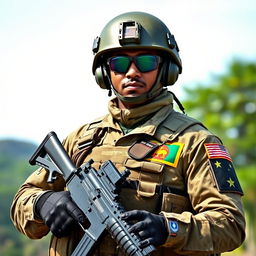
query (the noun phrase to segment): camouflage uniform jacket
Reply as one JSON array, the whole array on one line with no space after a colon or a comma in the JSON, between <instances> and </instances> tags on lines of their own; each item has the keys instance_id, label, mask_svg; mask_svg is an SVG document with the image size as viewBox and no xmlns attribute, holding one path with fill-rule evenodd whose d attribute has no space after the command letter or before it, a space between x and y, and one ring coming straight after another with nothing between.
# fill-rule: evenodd
<instances>
[{"instance_id":1,"label":"camouflage uniform jacket","mask_svg":"<svg viewBox=\"0 0 256 256\"><path fill-rule=\"evenodd\" d=\"M241 199L242 191L238 181L229 155L219 138L208 131L200 122L173 110L171 95L166 91L150 103L138 108L129 110L120 110L117 106L115 98L109 102L109 114L88 124L84 125L69 135L64 141L64 145L68 153L78 165L91 159L95 160L93 166L97 169L106 160L112 160L117 168L122 171L126 168L131 170L130 178L132 186L123 187L121 194L121 202L127 210L134 209L142 209L157 213L162 213L166 218L169 231L169 236L164 245L160 247L151 255L217 255L222 252L235 249L243 242L245 235L245 221ZM39 169L30 176L20 188L14 199L11 211L12 219L18 230L33 239L38 239L46 235L49 231L48 227L40 220L36 218L33 208L36 198L48 190L60 191L65 189L65 182L61 176L52 184L47 183L47 170ZM67 237L59 239L53 236L50 244L49 255L70 255L81 236L81 231L76 230ZM94 255L122 255L113 240L107 235L98 245ZM152 153L143 155L143 146L149 143L160 144ZM135 126L138 122L142 123L125 135L120 127L120 122L127 127ZM149 117L147 121L143 121L145 116ZM87 154L81 154L84 148ZM131 148L132 144L138 146Z\"/></svg>"}]
</instances>

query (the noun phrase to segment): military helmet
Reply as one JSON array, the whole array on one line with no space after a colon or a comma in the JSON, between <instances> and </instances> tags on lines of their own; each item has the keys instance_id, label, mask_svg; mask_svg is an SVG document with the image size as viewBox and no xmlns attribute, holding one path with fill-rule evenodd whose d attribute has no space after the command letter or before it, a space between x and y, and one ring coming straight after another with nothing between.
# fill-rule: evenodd
<instances>
[{"instance_id":1,"label":"military helmet","mask_svg":"<svg viewBox=\"0 0 256 256\"><path fill-rule=\"evenodd\" d=\"M93 46L94 59L92 69L94 75L97 83L99 84L101 88L110 89L111 86L106 67L104 67L104 58L111 55L114 52L121 49L127 50L131 49L138 50L143 49L156 50L163 53L164 59L163 69L161 73L161 81L164 86L171 85L175 83L179 75L182 71L182 64L178 53L179 49L174 37L164 23L156 17L150 14L142 12L129 12L120 15L114 18L106 24L101 33L100 36L95 38Z\"/></svg>"}]
</instances>

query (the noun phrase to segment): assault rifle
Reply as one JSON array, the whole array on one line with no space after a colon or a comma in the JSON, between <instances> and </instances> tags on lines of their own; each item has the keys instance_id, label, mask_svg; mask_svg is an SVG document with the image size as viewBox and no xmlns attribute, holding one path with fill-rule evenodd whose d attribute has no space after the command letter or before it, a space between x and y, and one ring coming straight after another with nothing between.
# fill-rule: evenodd
<instances>
[{"instance_id":1,"label":"assault rifle","mask_svg":"<svg viewBox=\"0 0 256 256\"><path fill-rule=\"evenodd\" d=\"M150 245L142 249L139 247L140 239L133 233L128 232L129 225L120 218L124 210L118 201L118 192L126 178L130 174L130 170L125 170L122 174L118 171L110 160L105 162L98 171L91 166L92 160L78 168L77 169L68 155L58 138L55 132L50 132L39 146L28 162L32 165L37 165L48 170L49 173L47 182L53 182L57 178L56 173L60 173L65 179L67 187L71 194L72 199L84 213L90 222L90 227L84 230L86 232L72 254L72 256L77 256L90 255L97 242L106 229L127 256L141 256L148 255L156 248ZM79 223L81 227L83 225Z\"/></svg>"}]
</instances>

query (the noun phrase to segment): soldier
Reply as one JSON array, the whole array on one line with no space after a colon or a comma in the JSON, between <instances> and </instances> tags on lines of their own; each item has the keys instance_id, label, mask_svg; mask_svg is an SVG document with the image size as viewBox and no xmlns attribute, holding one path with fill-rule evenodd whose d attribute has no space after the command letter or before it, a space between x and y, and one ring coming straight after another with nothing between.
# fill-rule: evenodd
<instances>
[{"instance_id":1,"label":"soldier","mask_svg":"<svg viewBox=\"0 0 256 256\"><path fill-rule=\"evenodd\" d=\"M241 198L243 193L236 176L230 155L218 137L209 132L202 123L173 109L173 99L183 109L175 95L167 90L167 86L174 84L182 70L178 47L173 35L162 21L152 15L141 12L130 12L115 17L104 28L100 36L95 39L93 47L94 57L92 70L98 85L116 95L109 103L107 115L81 127L67 136L63 144L77 166L91 159L95 160L93 166L97 170L105 160L111 160L121 172L127 167L131 172L129 179L122 189L120 199L126 210L122 218L131 224L131 231L137 234L142 240L141 246L154 245L158 249L151 255L218 255L222 252L233 250L241 245L245 237L245 222ZM50 244L49 255L70 255L81 237L83 232L77 224L78 220L86 223L86 217L74 203L65 187L65 182L60 175L53 184L47 183L48 172L44 169L37 169L25 182L18 191L14 199L11 210L11 217L18 230L33 239L39 239L51 231L53 235ZM98 243L93 255L124 255L107 233Z\"/></svg>"}]
</instances>

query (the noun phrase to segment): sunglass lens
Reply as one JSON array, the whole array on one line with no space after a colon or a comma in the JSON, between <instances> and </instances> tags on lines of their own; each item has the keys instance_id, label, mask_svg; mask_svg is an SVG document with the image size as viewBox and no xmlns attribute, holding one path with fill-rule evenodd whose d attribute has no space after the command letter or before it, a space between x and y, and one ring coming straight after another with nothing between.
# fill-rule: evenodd
<instances>
[{"instance_id":1,"label":"sunglass lens","mask_svg":"<svg viewBox=\"0 0 256 256\"><path fill-rule=\"evenodd\" d=\"M141 72L148 72L156 69L158 65L158 61L157 56L149 55L142 55L135 58L136 60L136 65Z\"/></svg>"},{"instance_id":2,"label":"sunglass lens","mask_svg":"<svg viewBox=\"0 0 256 256\"><path fill-rule=\"evenodd\" d=\"M131 61L134 61L136 66L139 70L141 72L148 72L157 69L159 62L160 58L158 56L152 55L142 55L133 57L123 56L118 56L114 57L109 60L109 65L111 70L120 73L126 73L131 63Z\"/></svg>"},{"instance_id":3,"label":"sunglass lens","mask_svg":"<svg viewBox=\"0 0 256 256\"><path fill-rule=\"evenodd\" d=\"M116 56L118 57L111 58L109 63L110 67L110 69L116 72L121 73L125 73L127 70L129 66L130 62L129 58L122 56Z\"/></svg>"}]
</instances>

